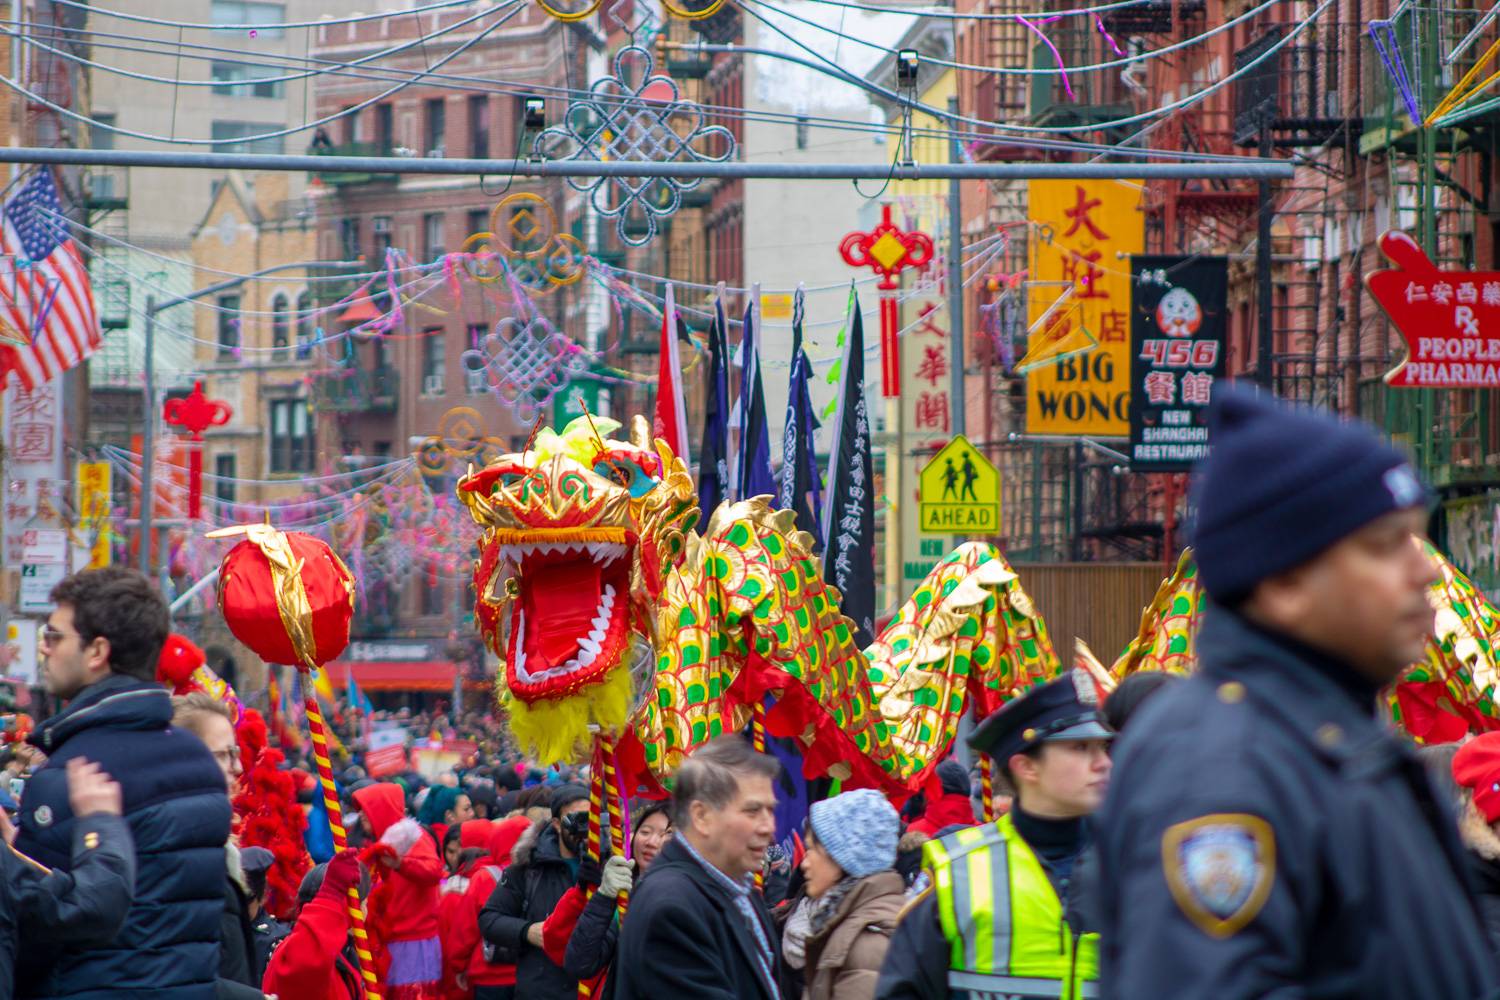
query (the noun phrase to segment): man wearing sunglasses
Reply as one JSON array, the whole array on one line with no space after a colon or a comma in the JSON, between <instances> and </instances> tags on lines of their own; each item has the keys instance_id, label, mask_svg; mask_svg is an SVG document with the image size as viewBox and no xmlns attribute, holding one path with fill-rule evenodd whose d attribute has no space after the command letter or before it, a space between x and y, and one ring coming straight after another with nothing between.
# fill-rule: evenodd
<instances>
[{"instance_id":1,"label":"man wearing sunglasses","mask_svg":"<svg viewBox=\"0 0 1500 1000\"><path fill-rule=\"evenodd\" d=\"M27 942L21 953L18 996L57 998L85 995L90 998L154 996L158 1000L211 1000L219 968L219 915L223 907L224 845L229 835L231 812L224 775L203 743L189 731L171 728L172 707L168 692L155 681L156 664L170 624L166 604L144 575L114 567L79 572L59 582L50 595L55 606L41 635L42 679L48 691L67 703L63 711L40 723L28 740L49 758L26 785L15 848L49 867L69 871L76 819L69 803L65 767L77 757L95 762L119 783L138 858L135 900L118 935L103 948L64 948L45 941Z\"/></svg>"}]
</instances>

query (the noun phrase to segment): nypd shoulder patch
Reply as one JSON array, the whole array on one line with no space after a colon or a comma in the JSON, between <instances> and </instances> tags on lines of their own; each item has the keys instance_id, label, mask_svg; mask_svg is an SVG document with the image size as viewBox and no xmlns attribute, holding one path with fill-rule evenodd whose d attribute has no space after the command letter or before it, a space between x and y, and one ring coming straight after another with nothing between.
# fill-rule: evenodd
<instances>
[{"instance_id":1,"label":"nypd shoulder patch","mask_svg":"<svg viewBox=\"0 0 1500 1000\"><path fill-rule=\"evenodd\" d=\"M1274 882L1276 864L1274 831L1264 819L1250 814L1226 813L1206 815L1168 827L1162 838L1163 871L1173 897L1184 914L1205 933L1220 940L1231 936L1250 923L1264 906Z\"/></svg>"}]
</instances>

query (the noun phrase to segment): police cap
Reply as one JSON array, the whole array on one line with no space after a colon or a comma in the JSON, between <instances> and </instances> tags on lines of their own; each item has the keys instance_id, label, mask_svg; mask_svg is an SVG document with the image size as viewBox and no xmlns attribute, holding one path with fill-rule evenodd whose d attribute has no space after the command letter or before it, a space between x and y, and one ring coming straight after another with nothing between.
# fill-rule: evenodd
<instances>
[{"instance_id":1,"label":"police cap","mask_svg":"<svg viewBox=\"0 0 1500 1000\"><path fill-rule=\"evenodd\" d=\"M1092 678L1085 672L1071 669L1061 677L1033 689L1019 698L1007 703L979 724L967 741L971 748L1004 763L1013 754L1020 753L1046 742L1087 739L1111 739L1115 734L1104 722L1097 705L1097 697Z\"/></svg>"}]
</instances>

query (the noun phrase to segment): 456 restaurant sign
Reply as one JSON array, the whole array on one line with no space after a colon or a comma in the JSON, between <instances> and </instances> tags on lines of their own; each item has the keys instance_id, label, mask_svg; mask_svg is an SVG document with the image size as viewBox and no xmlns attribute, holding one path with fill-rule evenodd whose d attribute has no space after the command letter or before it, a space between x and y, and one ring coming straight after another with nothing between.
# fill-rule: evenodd
<instances>
[{"instance_id":1,"label":"456 restaurant sign","mask_svg":"<svg viewBox=\"0 0 1500 1000\"><path fill-rule=\"evenodd\" d=\"M1435 388L1500 388L1500 272L1469 272L1438 269L1409 235L1394 230L1381 236L1379 246L1396 267L1371 273L1366 280L1368 288L1407 343L1407 358L1384 377L1394 387Z\"/></svg>"}]
</instances>

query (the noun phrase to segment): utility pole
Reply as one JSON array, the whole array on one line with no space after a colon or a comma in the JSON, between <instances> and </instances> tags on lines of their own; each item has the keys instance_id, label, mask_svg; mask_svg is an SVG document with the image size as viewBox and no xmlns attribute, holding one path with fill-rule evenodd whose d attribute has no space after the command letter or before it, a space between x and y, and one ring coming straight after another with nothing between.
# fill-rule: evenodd
<instances>
[{"instance_id":1,"label":"utility pole","mask_svg":"<svg viewBox=\"0 0 1500 1000\"><path fill-rule=\"evenodd\" d=\"M1259 205L1257 247L1257 290L1258 334L1256 367L1258 382L1268 390L1274 391L1273 315L1272 250L1272 222L1273 218L1272 189L1269 179L1263 178L1258 181ZM1261 157L1269 160L1273 154L1269 120L1261 124L1259 151Z\"/></svg>"},{"instance_id":2,"label":"utility pole","mask_svg":"<svg viewBox=\"0 0 1500 1000\"><path fill-rule=\"evenodd\" d=\"M966 434L965 345L964 297L962 252L961 180L956 176L949 179L949 196L948 302L950 317L950 339L951 353L950 394L952 401L952 427L955 435ZM961 163L960 143L956 132L950 130L949 147L950 164ZM955 95L948 98L948 109L951 116L958 116L959 98Z\"/></svg>"}]
</instances>

